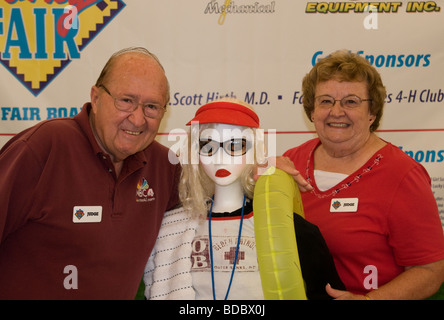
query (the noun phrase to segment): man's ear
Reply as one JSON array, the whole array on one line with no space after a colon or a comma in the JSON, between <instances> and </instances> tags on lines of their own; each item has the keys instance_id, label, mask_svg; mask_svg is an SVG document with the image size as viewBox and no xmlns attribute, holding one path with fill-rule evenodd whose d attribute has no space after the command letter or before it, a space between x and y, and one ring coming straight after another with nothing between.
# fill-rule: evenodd
<instances>
[{"instance_id":1,"label":"man's ear","mask_svg":"<svg viewBox=\"0 0 444 320\"><path fill-rule=\"evenodd\" d=\"M97 104L99 97L99 88L95 86L92 86L91 89L90 96L92 108L95 113L96 107L97 109Z\"/></svg>"}]
</instances>

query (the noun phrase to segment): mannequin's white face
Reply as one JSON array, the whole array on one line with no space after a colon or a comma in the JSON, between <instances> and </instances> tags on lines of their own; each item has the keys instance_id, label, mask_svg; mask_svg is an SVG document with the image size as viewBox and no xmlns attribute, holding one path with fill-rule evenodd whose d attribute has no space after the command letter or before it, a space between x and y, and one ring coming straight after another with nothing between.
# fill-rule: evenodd
<instances>
[{"instance_id":1,"label":"mannequin's white face","mask_svg":"<svg viewBox=\"0 0 444 320\"><path fill-rule=\"evenodd\" d=\"M200 153L199 158L201 166L210 179L218 185L226 186L238 181L247 164L252 164L254 160L254 134L252 129L233 125L223 124L216 124L213 128L204 129L200 135Z\"/></svg>"}]
</instances>

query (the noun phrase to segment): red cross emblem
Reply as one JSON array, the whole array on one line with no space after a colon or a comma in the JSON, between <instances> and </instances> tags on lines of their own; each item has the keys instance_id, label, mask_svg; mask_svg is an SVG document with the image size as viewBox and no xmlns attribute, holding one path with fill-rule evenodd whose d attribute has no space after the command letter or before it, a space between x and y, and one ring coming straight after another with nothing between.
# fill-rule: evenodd
<instances>
[{"instance_id":1,"label":"red cross emblem","mask_svg":"<svg viewBox=\"0 0 444 320\"><path fill-rule=\"evenodd\" d=\"M232 247L231 246L230 251L224 253L224 258L225 260L229 260L230 264L234 265L235 258L236 252L236 247ZM245 260L245 252L243 251L239 251L236 262L236 264L239 263L239 260Z\"/></svg>"}]
</instances>

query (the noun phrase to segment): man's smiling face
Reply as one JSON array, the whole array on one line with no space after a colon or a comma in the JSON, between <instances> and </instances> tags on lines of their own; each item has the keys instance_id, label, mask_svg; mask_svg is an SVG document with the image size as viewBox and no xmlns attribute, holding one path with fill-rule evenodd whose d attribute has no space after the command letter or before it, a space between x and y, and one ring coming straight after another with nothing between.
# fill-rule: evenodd
<instances>
[{"instance_id":1,"label":"man's smiling face","mask_svg":"<svg viewBox=\"0 0 444 320\"><path fill-rule=\"evenodd\" d=\"M144 115L142 105L155 104L163 107L166 103L167 81L162 67L152 58L139 53L128 53L118 57L104 84L111 94L105 91L103 87L93 87L91 91L92 116L91 120L94 132L99 144L112 158L113 162L119 162L132 155L146 148L155 139L163 114L157 118L149 118ZM129 98L139 103L137 109L132 112L120 111L114 106L114 98Z\"/></svg>"}]
</instances>

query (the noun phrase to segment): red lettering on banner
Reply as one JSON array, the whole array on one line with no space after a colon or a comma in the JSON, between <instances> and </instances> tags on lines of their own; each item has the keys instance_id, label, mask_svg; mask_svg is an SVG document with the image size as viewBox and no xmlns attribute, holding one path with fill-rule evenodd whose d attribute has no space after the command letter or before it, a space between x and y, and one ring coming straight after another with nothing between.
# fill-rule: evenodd
<instances>
[{"instance_id":1,"label":"red lettering on banner","mask_svg":"<svg viewBox=\"0 0 444 320\"><path fill-rule=\"evenodd\" d=\"M52 4L52 2L56 2L58 4L66 3L69 0L45 0L43 1L47 3L48 4ZM9 4L13 4L17 2L19 0L4 0ZM29 2L34 3L37 1L35 0L28 0Z\"/></svg>"},{"instance_id":2,"label":"red lettering on banner","mask_svg":"<svg viewBox=\"0 0 444 320\"><path fill-rule=\"evenodd\" d=\"M69 30L69 28L65 28L64 22L66 18L67 18L73 14L73 10L68 10L68 12L65 12L59 19L57 23L57 30L58 34L62 37L66 37L67 34ZM68 0L69 4L75 7L76 7L75 13L76 11L77 15L79 13L85 8L97 2L100 2L100 0ZM57 4L62 2L59 2L56 0ZM50 0L44 0L47 1L52 1ZM60 0L58 1L62 1L64 0Z\"/></svg>"},{"instance_id":3,"label":"red lettering on banner","mask_svg":"<svg viewBox=\"0 0 444 320\"><path fill-rule=\"evenodd\" d=\"M67 33L69 32L69 28L66 28L64 24L65 20L66 19L74 14L77 14L87 7L102 0L43 0L48 4L52 4L54 1L58 4L62 4L68 2L72 6L77 7L73 10L67 10L60 18L57 23L57 30L58 34L62 37L66 37ZM4 0L9 4L14 4L19 0ZM37 1L35 0L28 0L29 2L34 3Z\"/></svg>"}]
</instances>

